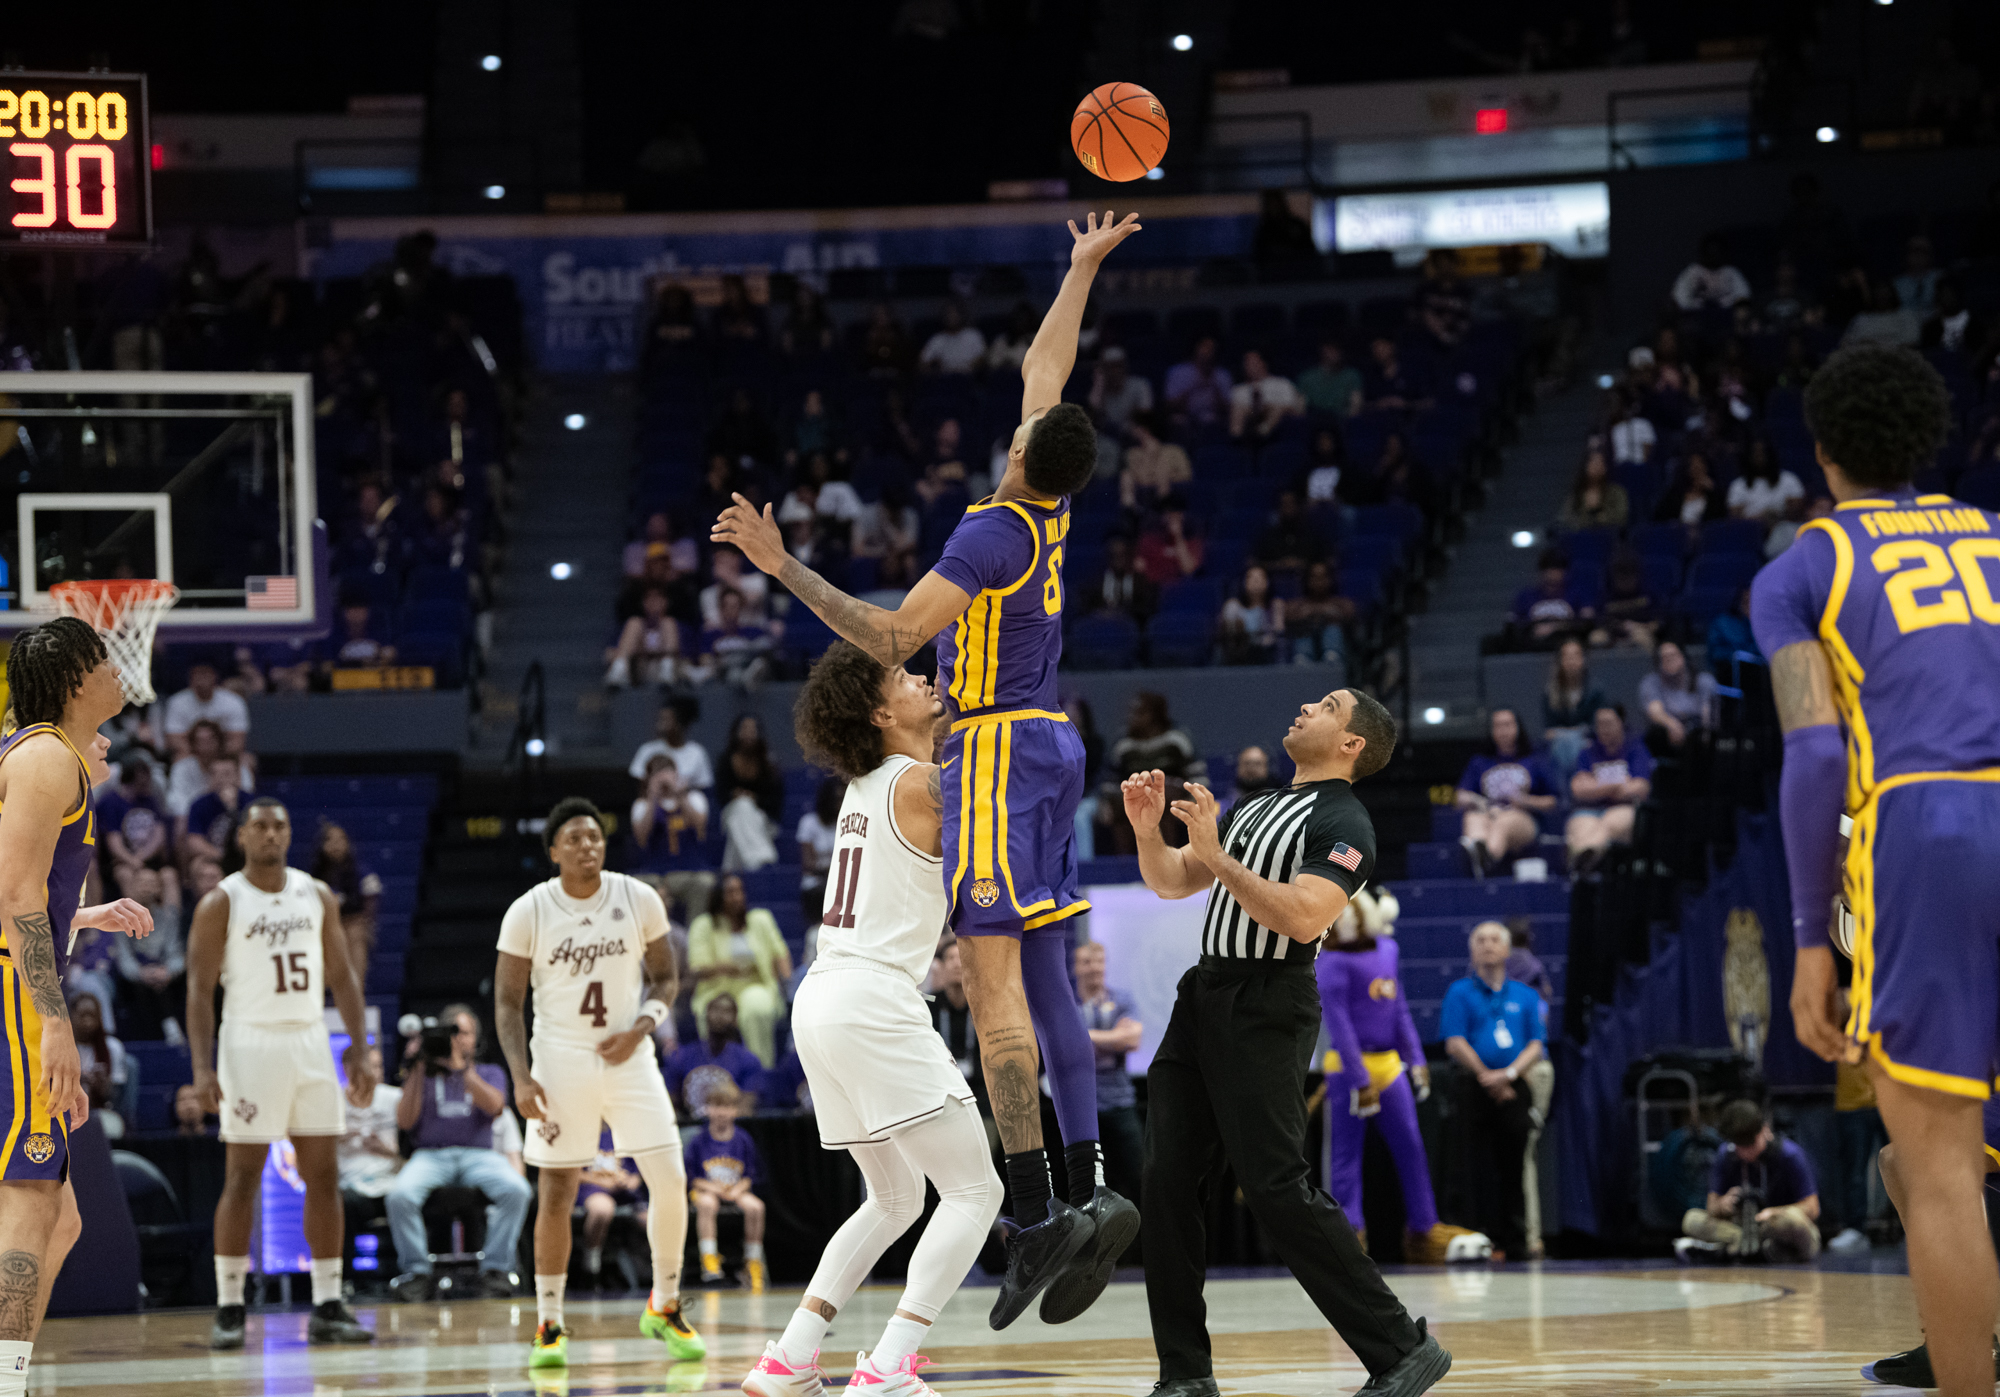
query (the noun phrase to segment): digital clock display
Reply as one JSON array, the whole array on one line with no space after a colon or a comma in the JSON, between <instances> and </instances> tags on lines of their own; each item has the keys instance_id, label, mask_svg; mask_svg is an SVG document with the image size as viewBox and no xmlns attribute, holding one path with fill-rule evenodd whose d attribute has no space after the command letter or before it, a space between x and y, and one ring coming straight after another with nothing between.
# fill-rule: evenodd
<instances>
[{"instance_id":1,"label":"digital clock display","mask_svg":"<svg viewBox=\"0 0 2000 1397\"><path fill-rule=\"evenodd\" d=\"M145 246L151 242L150 149L145 77L127 74L0 71L0 246Z\"/></svg>"}]
</instances>

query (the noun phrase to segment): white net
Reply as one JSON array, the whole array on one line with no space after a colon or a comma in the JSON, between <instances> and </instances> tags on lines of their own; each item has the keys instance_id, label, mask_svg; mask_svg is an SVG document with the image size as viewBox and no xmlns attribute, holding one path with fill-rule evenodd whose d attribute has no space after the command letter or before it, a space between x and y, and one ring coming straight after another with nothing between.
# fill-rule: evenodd
<instances>
[{"instance_id":1,"label":"white net","mask_svg":"<svg viewBox=\"0 0 2000 1397\"><path fill-rule=\"evenodd\" d=\"M82 619L101 634L111 658L119 666L121 688L128 701L141 706L153 702L156 696L150 678L153 642L161 616L176 603L180 591L173 584L151 579L118 579L60 583L49 589L48 598L58 613Z\"/></svg>"}]
</instances>

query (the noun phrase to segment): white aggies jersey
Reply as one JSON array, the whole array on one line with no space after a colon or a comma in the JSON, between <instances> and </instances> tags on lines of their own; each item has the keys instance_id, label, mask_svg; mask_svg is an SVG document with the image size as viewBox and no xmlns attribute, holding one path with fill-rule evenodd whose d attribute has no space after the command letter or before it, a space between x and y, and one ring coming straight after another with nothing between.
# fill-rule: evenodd
<instances>
[{"instance_id":1,"label":"white aggies jersey","mask_svg":"<svg viewBox=\"0 0 2000 1397\"><path fill-rule=\"evenodd\" d=\"M905 755L891 755L867 775L849 784L841 807L818 940L818 952L856 956L896 966L920 984L929 970L947 914L940 858L920 852L903 836L894 818L895 782L914 761Z\"/></svg>"},{"instance_id":2,"label":"white aggies jersey","mask_svg":"<svg viewBox=\"0 0 2000 1397\"><path fill-rule=\"evenodd\" d=\"M322 939L324 907L318 883L302 870L286 867L283 891L273 893L254 886L242 871L229 876L219 885L229 898L229 922L221 978L225 994L224 1021L233 1026L322 1024L326 991Z\"/></svg>"},{"instance_id":3,"label":"white aggies jersey","mask_svg":"<svg viewBox=\"0 0 2000 1397\"><path fill-rule=\"evenodd\" d=\"M497 949L530 961L534 1009L533 1044L593 1048L609 1034L630 1028L638 1016L645 982L644 947L668 935L667 911L657 892L634 878L605 871L596 897L580 902L563 894L560 877L549 879L515 901L504 916Z\"/></svg>"}]
</instances>

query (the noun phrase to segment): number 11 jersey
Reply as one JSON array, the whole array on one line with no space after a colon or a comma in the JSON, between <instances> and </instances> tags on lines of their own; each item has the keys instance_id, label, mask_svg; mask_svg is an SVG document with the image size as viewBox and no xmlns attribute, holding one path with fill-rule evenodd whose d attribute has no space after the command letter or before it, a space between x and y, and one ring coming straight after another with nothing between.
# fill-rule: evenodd
<instances>
[{"instance_id":1,"label":"number 11 jersey","mask_svg":"<svg viewBox=\"0 0 2000 1397\"><path fill-rule=\"evenodd\" d=\"M645 884L624 874L605 872L596 896L580 901L564 894L560 878L551 878L514 901L503 918L497 949L530 961L534 1012L531 1048L539 1055L543 1045L593 1048L611 1033L629 1029L639 1014L645 981L644 948L668 934L667 911L658 894Z\"/></svg>"}]
</instances>

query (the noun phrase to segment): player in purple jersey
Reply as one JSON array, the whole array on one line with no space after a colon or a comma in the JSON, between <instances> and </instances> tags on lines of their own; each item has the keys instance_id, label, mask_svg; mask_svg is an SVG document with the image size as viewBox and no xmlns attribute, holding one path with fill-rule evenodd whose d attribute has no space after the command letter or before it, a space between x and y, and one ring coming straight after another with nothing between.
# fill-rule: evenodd
<instances>
[{"instance_id":1,"label":"player in purple jersey","mask_svg":"<svg viewBox=\"0 0 2000 1397\"><path fill-rule=\"evenodd\" d=\"M996 493L965 512L938 561L893 611L862 603L834 588L788 553L770 505L760 511L742 496L718 518L711 540L736 546L841 635L887 665L900 666L935 637L939 662L937 692L946 699L939 792L949 922L957 934L1015 1212L1026 1228L1009 1236L1007 1269L989 1323L1002 1329L1046 1288L1040 1317L1054 1324L1073 1318L1093 1303L1140 1224L1135 1206L1103 1186L1092 1047L1076 1011L1067 971L1065 920L1089 907L1078 892L1072 827L1082 793L1083 745L1061 709L1054 683L1060 652L1069 496L1088 482L1096 466L1096 437L1085 410L1060 398L1074 365L1081 318L1097 268L1114 247L1141 228L1136 216L1092 215L1073 234L1072 265L1023 362L1023 410ZM1041 1130L1037 1080L1045 1060L1064 1142L1070 1201L1055 1198Z\"/></svg>"},{"instance_id":2,"label":"player in purple jersey","mask_svg":"<svg viewBox=\"0 0 2000 1397\"><path fill-rule=\"evenodd\" d=\"M1752 627L1766 656L1786 748L1780 795L1796 944L1791 1010L1801 1042L1826 1060L1866 1061L1906 1189L1910 1268L1940 1388L1950 1397L1992 1394L1991 1334L2000 1312L2000 1276L1983 1214L1982 1106L1992 1093L1996 1039L2000 1039L2000 859L2000 599L2000 518L1942 495L1916 495L1911 483L1943 444L1950 418L1950 396L1940 376L1913 350L1861 344L1832 355L1806 388L1804 410L1837 510L1804 526L1793 546L1759 574L1752 592ZM1837 810L1855 822L1844 869L1854 908L1852 1009L1842 1021L1829 936L1836 882Z\"/></svg>"},{"instance_id":3,"label":"player in purple jersey","mask_svg":"<svg viewBox=\"0 0 2000 1397\"><path fill-rule=\"evenodd\" d=\"M0 1157L0 1395L25 1392L29 1362L54 1279L82 1227L68 1173L68 1130L88 1117L88 1103L62 985L71 936L80 926L144 936L153 928L150 913L129 899L92 907L80 906L96 849L91 787L109 775L99 728L124 706L117 670L95 630L79 619L64 617L51 620L15 638L7 658L11 730L0 744L0 967L0 1102L9 1102Z\"/></svg>"}]
</instances>

